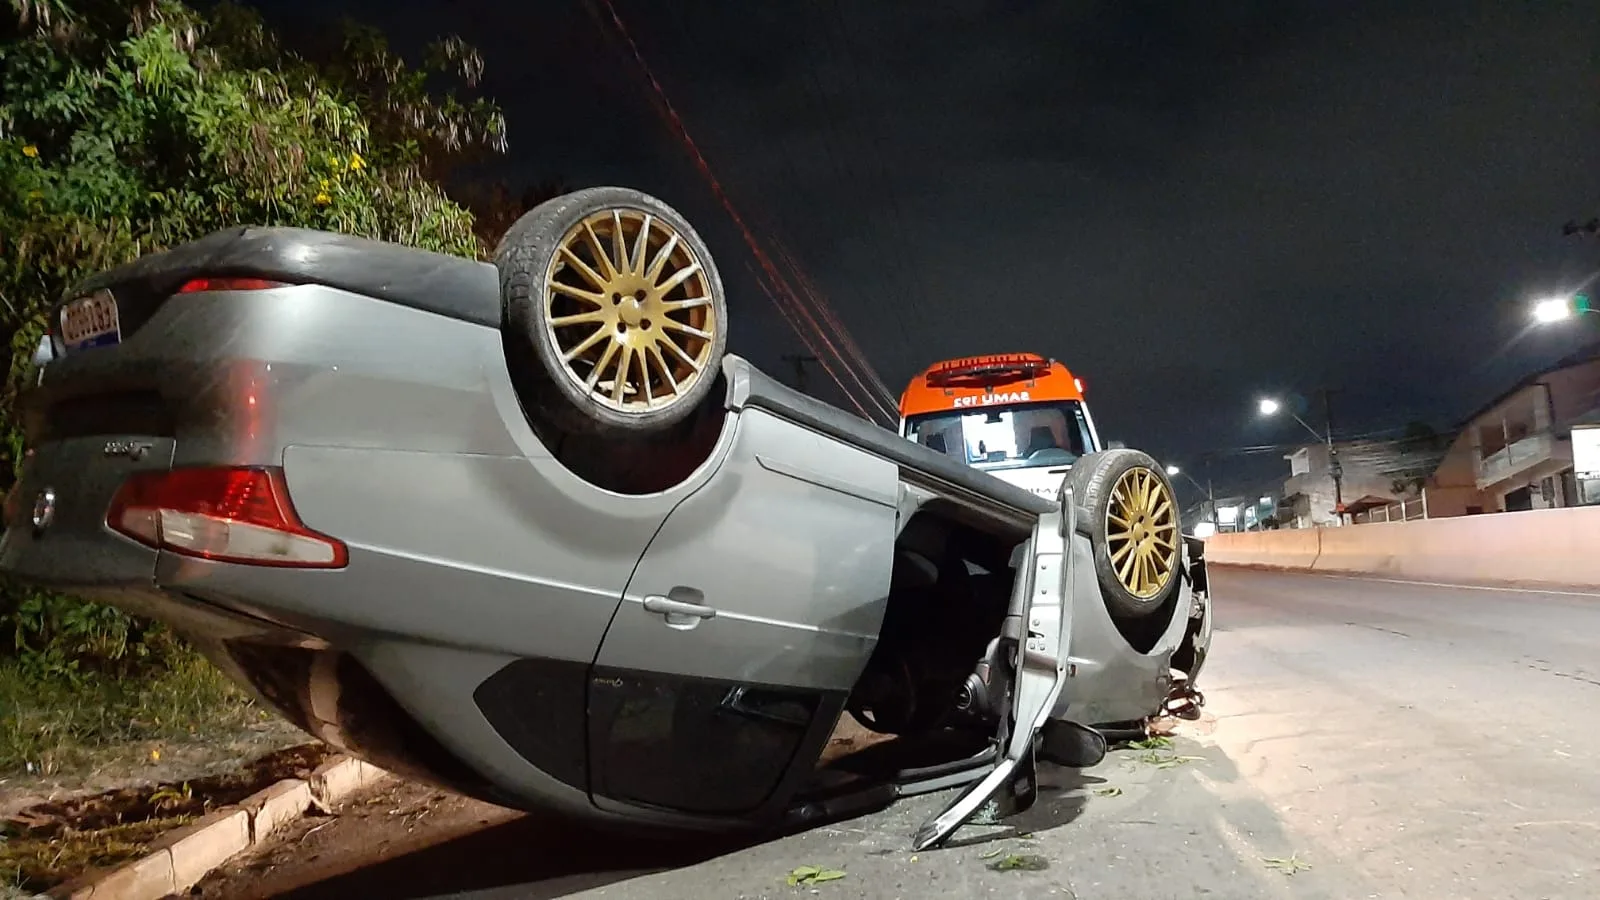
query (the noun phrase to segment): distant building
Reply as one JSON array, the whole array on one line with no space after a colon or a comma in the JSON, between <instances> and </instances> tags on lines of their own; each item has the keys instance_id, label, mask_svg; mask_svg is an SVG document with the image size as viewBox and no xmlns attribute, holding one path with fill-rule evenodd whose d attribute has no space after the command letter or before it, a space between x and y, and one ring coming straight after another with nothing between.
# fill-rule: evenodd
<instances>
[{"instance_id":1,"label":"distant building","mask_svg":"<svg viewBox=\"0 0 1600 900\"><path fill-rule=\"evenodd\" d=\"M1344 514L1363 514L1374 508L1399 503L1416 494L1410 489L1398 489L1401 459L1393 441L1335 441L1334 450L1340 465L1339 488L1336 492L1328 445L1324 444L1307 444L1284 456L1290 465L1290 476L1284 483L1278 517L1289 528L1330 527L1345 524ZM1344 506L1340 511L1338 498L1342 498Z\"/></svg>"},{"instance_id":2,"label":"distant building","mask_svg":"<svg viewBox=\"0 0 1600 900\"><path fill-rule=\"evenodd\" d=\"M1186 527L1192 533L1203 524L1213 526L1218 533L1261 529L1277 527L1277 523L1271 519L1272 504L1261 501L1271 499L1242 495L1216 497L1214 502L1208 499L1202 499L1192 506L1185 516Z\"/></svg>"},{"instance_id":3,"label":"distant building","mask_svg":"<svg viewBox=\"0 0 1600 900\"><path fill-rule=\"evenodd\" d=\"M1596 344L1524 379L1469 417L1428 483L1429 517L1553 508L1600 503L1600 462L1585 461L1585 478L1579 479L1575 464L1573 431L1579 432L1582 456L1595 441L1587 440L1600 425L1600 345Z\"/></svg>"}]
</instances>

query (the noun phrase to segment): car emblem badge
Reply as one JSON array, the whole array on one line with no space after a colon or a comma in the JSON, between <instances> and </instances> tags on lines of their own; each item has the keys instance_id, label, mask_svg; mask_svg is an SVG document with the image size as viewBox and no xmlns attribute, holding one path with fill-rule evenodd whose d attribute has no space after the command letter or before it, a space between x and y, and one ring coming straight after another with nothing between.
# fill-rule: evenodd
<instances>
[{"instance_id":1,"label":"car emblem badge","mask_svg":"<svg viewBox=\"0 0 1600 900\"><path fill-rule=\"evenodd\" d=\"M107 457L125 456L135 462L141 461L154 446L149 442L128 440L118 440L107 442L103 448L103 455Z\"/></svg>"},{"instance_id":2,"label":"car emblem badge","mask_svg":"<svg viewBox=\"0 0 1600 900\"><path fill-rule=\"evenodd\" d=\"M43 532L52 524L56 509L56 494L52 488L46 487L37 494L32 513L32 524L35 532Z\"/></svg>"}]
</instances>

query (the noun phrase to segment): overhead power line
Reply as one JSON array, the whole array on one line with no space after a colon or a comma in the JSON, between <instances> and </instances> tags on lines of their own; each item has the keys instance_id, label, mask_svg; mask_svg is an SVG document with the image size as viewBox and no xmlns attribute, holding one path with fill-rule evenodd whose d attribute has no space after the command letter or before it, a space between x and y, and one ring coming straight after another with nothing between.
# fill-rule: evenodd
<instances>
[{"instance_id":1,"label":"overhead power line","mask_svg":"<svg viewBox=\"0 0 1600 900\"><path fill-rule=\"evenodd\" d=\"M764 288L791 327L848 399L864 417L892 424L895 420L894 408L875 387L883 384L867 360L819 296L801 297L756 237L718 179L621 18L611 0L594 0L593 11L604 10L603 20L608 20L640 69L652 91L656 105L680 143L684 145L707 184L743 237L764 278ZM830 328L824 329L817 318L830 319ZM838 344L829 336L830 331L840 338Z\"/></svg>"}]
</instances>

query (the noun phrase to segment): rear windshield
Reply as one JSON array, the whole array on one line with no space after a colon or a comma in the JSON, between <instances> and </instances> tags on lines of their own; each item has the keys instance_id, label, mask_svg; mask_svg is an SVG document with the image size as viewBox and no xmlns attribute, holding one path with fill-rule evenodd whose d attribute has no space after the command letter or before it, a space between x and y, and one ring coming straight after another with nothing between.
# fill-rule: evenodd
<instances>
[{"instance_id":1,"label":"rear windshield","mask_svg":"<svg viewBox=\"0 0 1600 900\"><path fill-rule=\"evenodd\" d=\"M1087 420L1081 403L1077 401L1016 404L934 413L911 417L906 424L905 436L968 465L987 470L1069 465L1085 454L1091 445Z\"/></svg>"}]
</instances>

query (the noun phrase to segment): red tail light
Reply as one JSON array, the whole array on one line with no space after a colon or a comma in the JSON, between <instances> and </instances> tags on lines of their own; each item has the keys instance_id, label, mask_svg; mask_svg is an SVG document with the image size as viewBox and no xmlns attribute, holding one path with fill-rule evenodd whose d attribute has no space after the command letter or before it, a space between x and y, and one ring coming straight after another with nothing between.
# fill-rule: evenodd
<instances>
[{"instance_id":1,"label":"red tail light","mask_svg":"<svg viewBox=\"0 0 1600 900\"><path fill-rule=\"evenodd\" d=\"M262 290L285 287L284 283L259 278L239 277L223 277L219 278L199 278L191 279L180 287L176 293L180 294L204 292Z\"/></svg>"},{"instance_id":2,"label":"red tail light","mask_svg":"<svg viewBox=\"0 0 1600 900\"><path fill-rule=\"evenodd\" d=\"M342 542L308 529L294 512L280 468L189 468L137 474L126 480L113 499L106 518L109 528L151 547L202 558L255 565L312 568L341 568L348 563L347 549Z\"/></svg>"}]
</instances>

